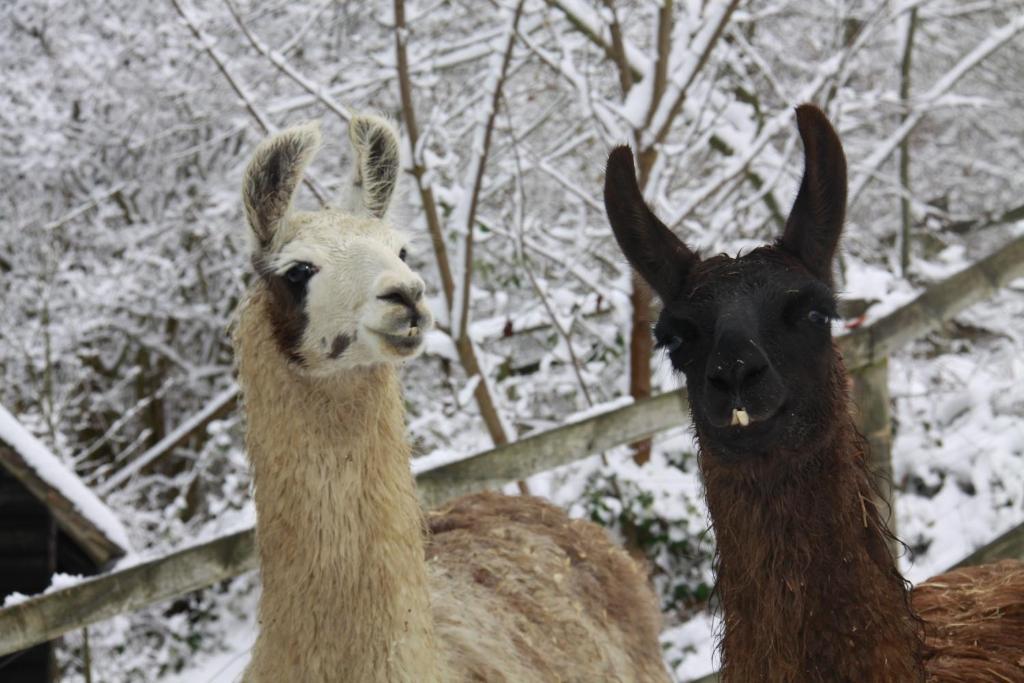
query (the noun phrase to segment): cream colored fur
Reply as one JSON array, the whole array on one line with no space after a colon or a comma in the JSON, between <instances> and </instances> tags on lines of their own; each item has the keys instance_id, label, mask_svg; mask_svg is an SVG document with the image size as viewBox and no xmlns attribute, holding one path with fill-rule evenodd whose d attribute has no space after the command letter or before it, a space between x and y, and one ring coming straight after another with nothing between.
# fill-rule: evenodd
<instances>
[{"instance_id":1,"label":"cream colored fur","mask_svg":"<svg viewBox=\"0 0 1024 683\"><path fill-rule=\"evenodd\" d=\"M348 370L344 377L320 378L299 376L282 360L259 314L260 292L253 292L237 329L238 360L247 416L247 448L252 462L258 518L258 538L263 588L260 610L260 631L247 675L249 681L443 681L429 608L423 549L422 520L409 469L403 407L394 368L386 364Z\"/></svg>"},{"instance_id":2,"label":"cream colored fur","mask_svg":"<svg viewBox=\"0 0 1024 683\"><path fill-rule=\"evenodd\" d=\"M353 119L349 127L349 139L356 156L353 166L353 186L356 191L350 195L351 205L345 207L354 212L362 212L378 218L386 218L396 185L399 168L398 140L385 119L372 116L360 116Z\"/></svg>"},{"instance_id":3,"label":"cream colored fur","mask_svg":"<svg viewBox=\"0 0 1024 683\"><path fill-rule=\"evenodd\" d=\"M260 630L245 681L349 681L356 683L499 681L522 683L565 681L667 681L657 640L658 613L644 573L593 524L568 520L562 511L537 500L484 494L461 499L428 519L433 535L427 536L411 473L397 365L420 350L387 341L408 334L417 340L431 320L420 299L397 304L380 293L422 291L422 281L397 257L402 240L383 220L395 180L364 165L355 178L369 195L359 216L332 210L272 215L292 197L245 195L252 230L272 225L270 233L257 237L256 260L262 268L240 310L234 340L247 420L246 443L253 469L263 590L259 616ZM320 141L304 126L294 141L274 138L260 146L243 187L268 189L268 183L252 177L280 178L294 189L301 175L266 153L278 149L303 166ZM300 261L317 267L304 292L305 329L287 350L273 312L288 304L283 277ZM356 119L351 137L359 161L398 153L394 131L379 119ZM339 335L353 340L336 358L330 351ZM390 140L369 156L364 148L382 135Z\"/></svg>"}]
</instances>

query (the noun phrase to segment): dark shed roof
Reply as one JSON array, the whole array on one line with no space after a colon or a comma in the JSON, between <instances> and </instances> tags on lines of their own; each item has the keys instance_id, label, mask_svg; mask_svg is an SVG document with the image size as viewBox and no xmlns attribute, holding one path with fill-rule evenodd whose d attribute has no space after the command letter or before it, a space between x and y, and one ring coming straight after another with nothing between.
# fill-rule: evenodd
<instances>
[{"instance_id":1,"label":"dark shed roof","mask_svg":"<svg viewBox=\"0 0 1024 683\"><path fill-rule=\"evenodd\" d=\"M7 470L15 479L50 511L59 527L99 568L126 554L129 548L128 537L118 518L84 483L5 409L0 405L0 466Z\"/></svg>"}]
</instances>

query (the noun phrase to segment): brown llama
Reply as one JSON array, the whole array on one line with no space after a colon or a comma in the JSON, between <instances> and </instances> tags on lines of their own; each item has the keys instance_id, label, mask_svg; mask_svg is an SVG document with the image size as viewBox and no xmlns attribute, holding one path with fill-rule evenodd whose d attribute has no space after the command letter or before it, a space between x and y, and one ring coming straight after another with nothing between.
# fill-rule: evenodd
<instances>
[{"instance_id":1,"label":"brown llama","mask_svg":"<svg viewBox=\"0 0 1024 683\"><path fill-rule=\"evenodd\" d=\"M559 509L536 498L482 494L460 498L424 519L411 471L397 367L420 352L432 318L424 300L424 282L406 263L405 239L387 219L399 168L398 139L390 124L376 117L353 117L349 131L355 158L351 194L345 210L291 211L292 196L321 140L316 125L293 127L261 143L245 172L243 196L254 245L255 276L238 316L234 340L247 420L246 443L253 470L263 591L259 611L259 633L245 677L246 681L350 681L360 683L667 681L658 640L659 612L644 571L596 525L570 519Z\"/></svg>"},{"instance_id":2,"label":"brown llama","mask_svg":"<svg viewBox=\"0 0 1024 683\"><path fill-rule=\"evenodd\" d=\"M849 405L848 378L829 325L837 316L831 271L846 205L846 161L837 135L820 109L804 104L795 112L805 152L805 169L797 197L781 239L735 258L723 255L702 259L679 240L648 208L637 185L630 148L620 146L608 159L604 204L617 241L628 260L664 303L653 333L674 367L686 377L708 506L717 541L717 590L725 620L720 646L723 680L744 683L756 681L1024 681L1024 564L1014 561L952 571L909 590L889 550L890 536L875 502L875 482L867 467L866 442L855 428Z\"/></svg>"}]
</instances>

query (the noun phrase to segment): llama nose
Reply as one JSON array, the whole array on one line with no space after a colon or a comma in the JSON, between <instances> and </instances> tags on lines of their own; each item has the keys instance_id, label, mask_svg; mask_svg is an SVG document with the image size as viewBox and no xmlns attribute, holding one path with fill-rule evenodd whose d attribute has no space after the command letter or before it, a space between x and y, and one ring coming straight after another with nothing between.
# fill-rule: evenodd
<instances>
[{"instance_id":1,"label":"llama nose","mask_svg":"<svg viewBox=\"0 0 1024 683\"><path fill-rule=\"evenodd\" d=\"M718 353L707 368L706 377L708 384L723 393L731 395L738 395L743 389L748 388L755 384L759 378L763 376L768 367L768 362L763 352L750 341L741 350L726 354Z\"/></svg>"},{"instance_id":2,"label":"llama nose","mask_svg":"<svg viewBox=\"0 0 1024 683\"><path fill-rule=\"evenodd\" d=\"M380 300L403 306L408 310L410 318L410 325L414 327L418 325L421 319L421 315L418 306L424 295L424 284L421 281L392 287L376 297Z\"/></svg>"},{"instance_id":3,"label":"llama nose","mask_svg":"<svg viewBox=\"0 0 1024 683\"><path fill-rule=\"evenodd\" d=\"M390 288L382 294L378 295L379 300L386 301L407 307L411 309L415 309L417 304L423 299L424 289L422 283L415 283L415 284L396 286Z\"/></svg>"}]
</instances>

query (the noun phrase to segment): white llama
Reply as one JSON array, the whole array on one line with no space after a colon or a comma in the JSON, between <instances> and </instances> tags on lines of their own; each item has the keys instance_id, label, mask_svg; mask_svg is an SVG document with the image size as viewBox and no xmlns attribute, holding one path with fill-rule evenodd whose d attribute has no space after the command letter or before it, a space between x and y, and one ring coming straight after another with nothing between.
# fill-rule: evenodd
<instances>
[{"instance_id":1,"label":"white llama","mask_svg":"<svg viewBox=\"0 0 1024 683\"><path fill-rule=\"evenodd\" d=\"M484 494L462 498L424 519L415 493L396 366L419 353L432 318L423 300L424 282L404 261L404 238L386 221L399 167L396 132L381 118L353 117L349 133L356 161L350 210L291 211L292 196L321 140L315 124L288 129L261 144L245 172L243 196L254 243L255 279L241 308L234 338L247 420L247 446L253 469L263 590L259 634L246 675L248 681L436 682L441 681L667 681L658 642L659 615L643 571L594 524L569 520L562 511L537 499Z\"/></svg>"}]
</instances>

